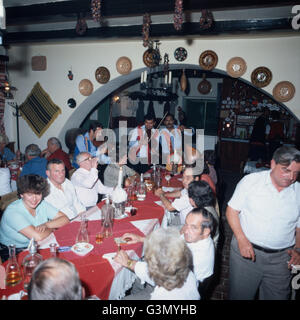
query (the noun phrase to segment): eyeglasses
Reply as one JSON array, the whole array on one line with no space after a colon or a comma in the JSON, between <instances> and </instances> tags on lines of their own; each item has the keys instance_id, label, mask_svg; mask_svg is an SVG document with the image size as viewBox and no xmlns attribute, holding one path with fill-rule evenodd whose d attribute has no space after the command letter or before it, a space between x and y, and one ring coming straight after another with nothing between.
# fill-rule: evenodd
<instances>
[{"instance_id":1,"label":"eyeglasses","mask_svg":"<svg viewBox=\"0 0 300 320\"><path fill-rule=\"evenodd\" d=\"M80 163L88 160L92 160L94 158L91 157L89 157L81 161L80 162Z\"/></svg>"}]
</instances>

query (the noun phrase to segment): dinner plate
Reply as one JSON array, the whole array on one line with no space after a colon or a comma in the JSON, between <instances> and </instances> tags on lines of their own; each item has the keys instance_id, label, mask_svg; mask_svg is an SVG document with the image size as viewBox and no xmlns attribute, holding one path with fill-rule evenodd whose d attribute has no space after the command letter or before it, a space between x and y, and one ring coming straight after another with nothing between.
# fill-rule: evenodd
<instances>
[{"instance_id":1,"label":"dinner plate","mask_svg":"<svg viewBox=\"0 0 300 320\"><path fill-rule=\"evenodd\" d=\"M252 72L251 77L251 82L256 86L260 88L267 86L271 82L272 78L272 74L271 70L266 67L258 67Z\"/></svg>"},{"instance_id":2,"label":"dinner plate","mask_svg":"<svg viewBox=\"0 0 300 320\"><path fill-rule=\"evenodd\" d=\"M199 58L199 63L203 70L211 70L215 68L218 62L218 57L216 53L214 51L210 50L205 50L207 51L202 52Z\"/></svg>"},{"instance_id":3,"label":"dinner plate","mask_svg":"<svg viewBox=\"0 0 300 320\"><path fill-rule=\"evenodd\" d=\"M71 247L71 251L78 255L83 256L87 254L92 250L93 250L94 246L92 244L84 242L80 242L75 244Z\"/></svg>"},{"instance_id":4,"label":"dinner plate","mask_svg":"<svg viewBox=\"0 0 300 320\"><path fill-rule=\"evenodd\" d=\"M81 94L85 96L89 96L93 91L93 85L91 81L87 79L84 79L80 81L79 86L79 90Z\"/></svg>"},{"instance_id":5,"label":"dinner plate","mask_svg":"<svg viewBox=\"0 0 300 320\"><path fill-rule=\"evenodd\" d=\"M123 56L118 59L116 63L116 68L119 73L123 75L129 74L130 73L132 69L132 65L131 60L127 57Z\"/></svg>"},{"instance_id":6,"label":"dinner plate","mask_svg":"<svg viewBox=\"0 0 300 320\"><path fill-rule=\"evenodd\" d=\"M102 66L100 67L98 67L95 72L95 77L97 81L101 84L103 84L107 83L110 79L110 73L108 69L106 67Z\"/></svg>"},{"instance_id":7,"label":"dinner plate","mask_svg":"<svg viewBox=\"0 0 300 320\"><path fill-rule=\"evenodd\" d=\"M227 72L231 77L236 78L240 77L245 73L247 69L247 65L244 59L240 57L232 57L228 62L226 67L227 71Z\"/></svg>"},{"instance_id":8,"label":"dinner plate","mask_svg":"<svg viewBox=\"0 0 300 320\"><path fill-rule=\"evenodd\" d=\"M273 95L276 100L282 102L286 102L290 100L294 97L295 91L295 87L291 82L287 81L282 81L278 83L277 83L273 89Z\"/></svg>"}]
</instances>

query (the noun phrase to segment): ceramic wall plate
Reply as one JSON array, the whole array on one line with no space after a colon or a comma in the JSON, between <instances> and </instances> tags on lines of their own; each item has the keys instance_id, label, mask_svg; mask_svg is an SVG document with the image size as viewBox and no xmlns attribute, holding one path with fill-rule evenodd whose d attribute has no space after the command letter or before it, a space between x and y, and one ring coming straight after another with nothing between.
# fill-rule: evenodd
<instances>
[{"instance_id":1,"label":"ceramic wall plate","mask_svg":"<svg viewBox=\"0 0 300 320\"><path fill-rule=\"evenodd\" d=\"M174 56L176 60L181 62L185 60L186 60L187 56L187 52L185 48L181 47L177 48L174 52Z\"/></svg>"},{"instance_id":2,"label":"ceramic wall plate","mask_svg":"<svg viewBox=\"0 0 300 320\"><path fill-rule=\"evenodd\" d=\"M149 49L145 51L143 55L143 61L146 66L150 68L153 68L159 65L159 56L158 52L154 49Z\"/></svg>"},{"instance_id":3,"label":"ceramic wall plate","mask_svg":"<svg viewBox=\"0 0 300 320\"><path fill-rule=\"evenodd\" d=\"M198 91L202 94L208 94L211 90L212 87L210 82L207 80L206 79L205 73L203 76L203 80L198 84Z\"/></svg>"},{"instance_id":4,"label":"ceramic wall plate","mask_svg":"<svg viewBox=\"0 0 300 320\"><path fill-rule=\"evenodd\" d=\"M131 60L127 57L123 56L118 59L116 63L116 68L119 73L123 75L129 74L130 73L132 69L132 65Z\"/></svg>"},{"instance_id":5,"label":"ceramic wall plate","mask_svg":"<svg viewBox=\"0 0 300 320\"><path fill-rule=\"evenodd\" d=\"M87 79L84 79L80 81L79 86L79 90L81 94L85 96L89 96L93 91L93 85L91 81Z\"/></svg>"},{"instance_id":6,"label":"ceramic wall plate","mask_svg":"<svg viewBox=\"0 0 300 320\"><path fill-rule=\"evenodd\" d=\"M246 71L247 67L246 63L244 59L240 57L232 57L228 62L226 67L227 71L228 74L232 77L237 78L242 76Z\"/></svg>"},{"instance_id":7,"label":"ceramic wall plate","mask_svg":"<svg viewBox=\"0 0 300 320\"><path fill-rule=\"evenodd\" d=\"M67 103L70 108L75 108L76 106L76 100L72 98L68 99Z\"/></svg>"},{"instance_id":8,"label":"ceramic wall plate","mask_svg":"<svg viewBox=\"0 0 300 320\"><path fill-rule=\"evenodd\" d=\"M202 53L199 58L199 63L203 70L211 70L215 68L218 62L218 58L217 54L213 51L211 50L207 50Z\"/></svg>"},{"instance_id":9,"label":"ceramic wall plate","mask_svg":"<svg viewBox=\"0 0 300 320\"><path fill-rule=\"evenodd\" d=\"M283 81L278 83L277 83L273 89L273 95L276 100L280 102L286 102L290 100L294 97L295 91L295 87L291 82L287 81Z\"/></svg>"},{"instance_id":10,"label":"ceramic wall plate","mask_svg":"<svg viewBox=\"0 0 300 320\"><path fill-rule=\"evenodd\" d=\"M269 68L263 67L258 67L252 72L251 77L251 82L256 86L260 88L264 87L270 84L270 83L272 79L272 73Z\"/></svg>"},{"instance_id":11,"label":"ceramic wall plate","mask_svg":"<svg viewBox=\"0 0 300 320\"><path fill-rule=\"evenodd\" d=\"M110 78L110 74L109 70L105 67L101 66L100 68L99 66L95 72L95 77L97 81L101 84L104 84L108 82Z\"/></svg>"}]
</instances>

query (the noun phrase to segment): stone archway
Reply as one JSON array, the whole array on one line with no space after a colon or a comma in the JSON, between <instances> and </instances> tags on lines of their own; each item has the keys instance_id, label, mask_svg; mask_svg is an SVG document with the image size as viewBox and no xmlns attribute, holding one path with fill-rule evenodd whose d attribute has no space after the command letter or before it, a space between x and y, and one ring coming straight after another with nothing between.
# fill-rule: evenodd
<instances>
[{"instance_id":1,"label":"stone archway","mask_svg":"<svg viewBox=\"0 0 300 320\"><path fill-rule=\"evenodd\" d=\"M141 72L149 69L146 68L141 68L131 72L130 74L126 75L122 75L110 81L106 84L97 89L94 93L85 99L74 111L60 132L58 137L61 141L65 141L65 137L66 133L69 129L75 128L79 128L82 121L93 109L98 103L106 98L111 94L121 87L125 85L129 82L133 81L140 78ZM200 66L192 64L170 64L169 67L170 70L187 69L193 69L197 70L204 71ZM248 85L254 88L268 96L272 99L274 99L272 95L265 91L261 89L254 87L252 83L242 78L238 78L238 80L243 82ZM214 69L212 72L223 75L227 75L226 71L218 69ZM279 104L291 114L295 119L300 120L283 104L276 102ZM163 64L153 70L153 73L163 71Z\"/></svg>"}]
</instances>

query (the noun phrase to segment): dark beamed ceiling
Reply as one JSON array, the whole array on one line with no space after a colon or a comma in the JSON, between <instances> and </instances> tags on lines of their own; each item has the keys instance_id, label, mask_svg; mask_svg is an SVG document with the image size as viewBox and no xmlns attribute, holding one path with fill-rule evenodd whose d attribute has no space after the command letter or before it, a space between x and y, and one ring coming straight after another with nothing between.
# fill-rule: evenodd
<instances>
[{"instance_id":1,"label":"dark beamed ceiling","mask_svg":"<svg viewBox=\"0 0 300 320\"><path fill-rule=\"evenodd\" d=\"M173 24L173 17L175 0L101 0L101 11L102 21L98 23L93 21L91 13L90 0L57 1L36 0L3 0L6 11L6 30L2 30L4 45L51 41L80 41L97 39L101 40L136 39L142 38L142 32L143 14L150 13L152 21L150 32L151 38L156 39L164 37L192 37L206 35L217 35L274 32L297 32L292 29L291 24L292 15L291 10L292 6L298 3L294 1L258 0L232 0L228 1L220 0L183 0L184 12L184 21L182 30L176 31ZM214 22L211 28L207 30L201 30L199 22L202 9L210 9L214 17ZM75 30L79 14L85 17L88 27L85 35L78 35Z\"/></svg>"}]
</instances>

